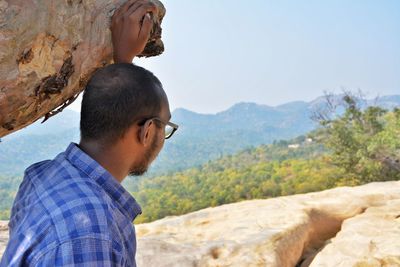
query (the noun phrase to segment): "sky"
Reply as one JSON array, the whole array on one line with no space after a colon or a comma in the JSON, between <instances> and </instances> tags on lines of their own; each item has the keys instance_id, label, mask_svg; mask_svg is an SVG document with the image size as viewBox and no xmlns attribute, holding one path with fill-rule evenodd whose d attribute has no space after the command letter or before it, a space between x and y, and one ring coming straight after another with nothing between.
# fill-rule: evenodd
<instances>
[{"instance_id":1,"label":"sky","mask_svg":"<svg viewBox=\"0 0 400 267\"><path fill-rule=\"evenodd\" d=\"M143 59L134 59L134 63L150 70L160 79L169 98L171 110L182 107L200 113L215 113L226 109L238 102L253 102L274 106L296 100L311 101L326 91L339 93L343 90L361 90L372 98L381 95L400 94L400 1L378 0L374 1L366 0L290 0L255 0L251 1L227 0L162 0L168 11L162 25L165 51L161 56ZM72 109L79 110L80 100L72 105Z\"/></svg>"}]
</instances>

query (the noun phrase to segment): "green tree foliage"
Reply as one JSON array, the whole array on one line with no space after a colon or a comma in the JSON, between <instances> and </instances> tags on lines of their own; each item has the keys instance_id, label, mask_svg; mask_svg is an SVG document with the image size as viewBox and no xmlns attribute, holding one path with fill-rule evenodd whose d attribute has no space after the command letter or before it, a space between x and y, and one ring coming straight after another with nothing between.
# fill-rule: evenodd
<instances>
[{"instance_id":1,"label":"green tree foliage","mask_svg":"<svg viewBox=\"0 0 400 267\"><path fill-rule=\"evenodd\" d=\"M204 208L249 199L266 198L322 190L341 185L356 185L374 181L400 180L400 109L388 111L382 108L373 106L361 108L358 100L347 93L343 98L343 114L332 119L326 116L320 116L319 121L322 127L310 135L322 145L306 144L306 138L302 136L290 141L280 141L250 149L245 150L236 155L222 157L215 161L211 161L202 166L178 173L147 179L136 183L133 192L144 209L143 215L139 217L137 222L146 222L158 219L168 215L178 215ZM288 146L294 143L300 144L299 148L289 150ZM323 147L327 149L325 154Z\"/></svg>"},{"instance_id":2,"label":"green tree foliage","mask_svg":"<svg viewBox=\"0 0 400 267\"><path fill-rule=\"evenodd\" d=\"M343 98L343 103L345 110L343 116L334 119L330 119L321 115L319 121L322 127L313 135L332 152L330 156L333 163L341 169L346 174L340 184L360 184L375 181L400 180L400 114L400 109L394 109L391 113L379 107L371 106L364 109L360 108L359 100L349 94L345 94Z\"/></svg>"},{"instance_id":3,"label":"green tree foliage","mask_svg":"<svg viewBox=\"0 0 400 267\"><path fill-rule=\"evenodd\" d=\"M334 187L338 172L326 157L322 157L323 151L322 146L312 143L308 144L304 143L297 149L289 149L287 143L277 142L272 145L265 145L252 149L247 149L236 155L226 156L215 161L211 161L204 165L170 175L160 176L134 182L126 183L128 187L134 189L132 193L142 206L143 214L137 218L136 223L152 221L170 215L178 215L205 208L244 200L266 198L297 193L304 193ZM298 141L306 139L302 136Z\"/></svg>"},{"instance_id":4,"label":"green tree foliage","mask_svg":"<svg viewBox=\"0 0 400 267\"><path fill-rule=\"evenodd\" d=\"M296 139L276 141L272 144L246 149L236 154L221 156L217 159L196 167L155 177L129 178L124 181L124 185L135 197L143 208L143 214L137 218L136 223L152 221L166 216L183 214L208 207L245 200L275 197L322 190L341 185L355 185L375 181L400 180L400 108L390 111L377 107L360 108L358 100L346 94L343 99L344 107L337 117L331 119L325 114L320 115L318 119L322 127L309 135L318 142L311 141L305 136L300 136ZM0 219L8 219L11 205L21 179L16 177L0 177ZM195 156L188 152L187 158Z\"/></svg>"}]
</instances>

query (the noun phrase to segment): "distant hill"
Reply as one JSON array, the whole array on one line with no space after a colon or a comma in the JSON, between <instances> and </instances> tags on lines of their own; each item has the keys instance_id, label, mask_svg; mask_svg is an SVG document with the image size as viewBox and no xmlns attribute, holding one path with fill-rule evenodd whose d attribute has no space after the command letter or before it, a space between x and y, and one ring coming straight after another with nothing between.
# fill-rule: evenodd
<instances>
[{"instance_id":1,"label":"distant hill","mask_svg":"<svg viewBox=\"0 0 400 267\"><path fill-rule=\"evenodd\" d=\"M228 154L232 154L245 148L271 143L275 140L282 140L291 139L315 129L318 125L310 119L312 113L326 104L324 96L309 102L301 101L292 102L274 107L252 103L238 103L227 110L216 114L200 114L184 109L178 109L173 112L172 120L180 125L180 129L173 138L165 143L165 147L160 154L151 171L156 174L181 170L204 163ZM400 94L391 96L383 96L377 99L368 100L364 105L377 105L390 109L400 105ZM336 96L339 100L342 96Z\"/></svg>"},{"instance_id":2,"label":"distant hill","mask_svg":"<svg viewBox=\"0 0 400 267\"><path fill-rule=\"evenodd\" d=\"M174 137L166 143L165 149L161 152L159 157L151 170L158 173L164 170L173 171L180 170L197 165L222 156L234 153L244 148L270 143L276 140L293 138L314 129L316 126L314 122L310 120L311 111L305 102L300 105L297 102L292 105L273 107L251 103L241 103L237 104L225 111L212 115L199 114L183 109L178 109L173 112L173 121L180 125L180 128Z\"/></svg>"},{"instance_id":3,"label":"distant hill","mask_svg":"<svg viewBox=\"0 0 400 267\"><path fill-rule=\"evenodd\" d=\"M19 131L15 132L10 135L6 136L3 140L11 140L19 137L24 136L24 137L34 135L38 136L45 135L58 135L71 130L79 135L79 129L80 113L75 111L66 109L61 113L55 116L43 123L42 122L43 118L39 120L31 125Z\"/></svg>"},{"instance_id":4,"label":"distant hill","mask_svg":"<svg viewBox=\"0 0 400 267\"><path fill-rule=\"evenodd\" d=\"M191 167L200 165L210 160L218 158L224 155L232 154L245 148L271 143L275 140L290 139L306 133L318 126L310 118L313 111L318 107L325 104L322 97L309 102L299 101L288 103L274 107L252 103L239 103L224 111L214 114L201 114L180 108L172 112L172 121L181 126L174 137L167 141L163 150L151 169L149 175L156 175L185 169ZM37 161L52 158L65 149L70 141L79 142L79 113L70 110L66 110L41 125L39 121L25 129L4 138L0 144L0 175L22 175L25 168ZM382 96L377 101L369 100L368 105L375 104L387 108L392 108L400 105L400 95Z\"/></svg>"},{"instance_id":5,"label":"distant hill","mask_svg":"<svg viewBox=\"0 0 400 267\"><path fill-rule=\"evenodd\" d=\"M25 169L31 164L42 160L54 158L59 153L64 150L71 141L79 141L79 113L71 110L66 110L42 124L41 119L28 127L3 138L0 144L0 176L9 176L22 175Z\"/></svg>"}]
</instances>

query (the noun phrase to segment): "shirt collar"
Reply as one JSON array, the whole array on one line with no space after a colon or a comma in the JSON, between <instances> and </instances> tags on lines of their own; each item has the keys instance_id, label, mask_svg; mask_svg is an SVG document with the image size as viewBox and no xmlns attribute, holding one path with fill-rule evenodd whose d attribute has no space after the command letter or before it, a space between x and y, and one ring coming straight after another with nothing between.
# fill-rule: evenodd
<instances>
[{"instance_id":1,"label":"shirt collar","mask_svg":"<svg viewBox=\"0 0 400 267\"><path fill-rule=\"evenodd\" d=\"M78 145L72 142L68 147L65 153L68 160L75 166L85 173L91 178L98 183L117 204L122 213L129 218L130 221L133 221L138 215L142 213L141 208L131 194L105 169L98 163L88 155L80 149Z\"/></svg>"}]
</instances>

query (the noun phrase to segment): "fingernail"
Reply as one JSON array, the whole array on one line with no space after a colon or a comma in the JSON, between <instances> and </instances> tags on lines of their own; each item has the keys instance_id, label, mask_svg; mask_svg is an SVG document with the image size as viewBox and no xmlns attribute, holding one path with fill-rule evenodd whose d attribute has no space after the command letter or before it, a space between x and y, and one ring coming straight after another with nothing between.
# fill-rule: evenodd
<instances>
[{"instance_id":1,"label":"fingernail","mask_svg":"<svg viewBox=\"0 0 400 267\"><path fill-rule=\"evenodd\" d=\"M152 17L150 13L146 13L146 16L148 19L152 19Z\"/></svg>"}]
</instances>

